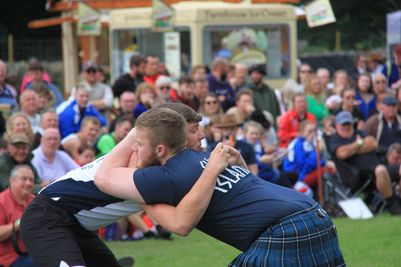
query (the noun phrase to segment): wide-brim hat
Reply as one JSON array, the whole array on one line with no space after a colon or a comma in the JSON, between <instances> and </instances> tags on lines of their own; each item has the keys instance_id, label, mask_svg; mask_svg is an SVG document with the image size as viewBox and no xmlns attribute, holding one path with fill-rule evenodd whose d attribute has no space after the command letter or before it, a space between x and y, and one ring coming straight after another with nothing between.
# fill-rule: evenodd
<instances>
[{"instance_id":1,"label":"wide-brim hat","mask_svg":"<svg viewBox=\"0 0 401 267\"><path fill-rule=\"evenodd\" d=\"M219 128L223 128L236 127L240 125L241 123L237 121L236 116L231 114L229 115L222 115L215 117L214 122L215 126Z\"/></svg>"}]
</instances>

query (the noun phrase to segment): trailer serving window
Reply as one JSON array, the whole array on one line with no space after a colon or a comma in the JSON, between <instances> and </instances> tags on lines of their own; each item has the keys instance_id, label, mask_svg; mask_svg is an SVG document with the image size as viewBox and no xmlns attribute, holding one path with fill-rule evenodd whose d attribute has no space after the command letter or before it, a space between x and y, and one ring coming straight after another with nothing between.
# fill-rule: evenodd
<instances>
[{"instance_id":1,"label":"trailer serving window","mask_svg":"<svg viewBox=\"0 0 401 267\"><path fill-rule=\"evenodd\" d=\"M291 59L290 54L290 30L288 25L254 25L206 26L203 30L203 60L207 65L217 57L223 57L228 59L231 64L242 63L248 66L257 64L265 67L267 74L267 78L273 78L277 79L284 78L288 78L290 74Z\"/></svg>"}]
</instances>

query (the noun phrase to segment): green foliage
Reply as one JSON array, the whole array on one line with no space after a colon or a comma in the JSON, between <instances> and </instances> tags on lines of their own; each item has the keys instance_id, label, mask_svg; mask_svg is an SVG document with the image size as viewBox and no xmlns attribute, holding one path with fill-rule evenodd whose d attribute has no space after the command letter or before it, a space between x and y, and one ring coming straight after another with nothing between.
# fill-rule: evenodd
<instances>
[{"instance_id":1,"label":"green foliage","mask_svg":"<svg viewBox=\"0 0 401 267\"><path fill-rule=\"evenodd\" d=\"M196 230L186 238L175 236L172 241L158 240L149 240L126 242L109 242L108 245L118 257L129 256L135 257L136 262L135 267L174 267L227 266L229 262L239 254L239 251L212 238ZM338 231L340 244L346 261L348 266L357 267L393 267L400 266L399 254L401 226L399 217L390 216L389 214L384 214L369 220L351 220L347 218L334 219Z\"/></svg>"}]
</instances>

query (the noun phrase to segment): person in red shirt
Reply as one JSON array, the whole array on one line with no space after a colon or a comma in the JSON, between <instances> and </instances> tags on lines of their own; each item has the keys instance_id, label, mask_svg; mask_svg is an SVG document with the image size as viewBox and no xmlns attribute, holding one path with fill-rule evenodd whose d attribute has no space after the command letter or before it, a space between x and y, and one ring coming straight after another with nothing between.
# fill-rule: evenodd
<instances>
[{"instance_id":1,"label":"person in red shirt","mask_svg":"<svg viewBox=\"0 0 401 267\"><path fill-rule=\"evenodd\" d=\"M0 193L0 265L15 267L33 267L35 266L30 256L26 254L26 250L19 235L19 225L20 219L24 211L34 197L32 193L34 182L34 174L30 166L26 165L17 165L11 170L9 187L4 191ZM14 245L13 243L14 237L16 241Z\"/></svg>"},{"instance_id":2,"label":"person in red shirt","mask_svg":"<svg viewBox=\"0 0 401 267\"><path fill-rule=\"evenodd\" d=\"M299 130L299 123L304 120L308 120L311 121L316 122L316 117L307 111L307 103L305 95L302 93L297 93L293 98L293 108L282 115L278 121L278 131L279 147L286 148L291 141L298 136Z\"/></svg>"},{"instance_id":3,"label":"person in red shirt","mask_svg":"<svg viewBox=\"0 0 401 267\"><path fill-rule=\"evenodd\" d=\"M156 55L152 55L150 54L146 56L146 65L145 69L144 82L148 83L152 85L155 85L156 81L160 74L159 73L159 68L158 70L159 64L159 59Z\"/></svg>"}]
</instances>

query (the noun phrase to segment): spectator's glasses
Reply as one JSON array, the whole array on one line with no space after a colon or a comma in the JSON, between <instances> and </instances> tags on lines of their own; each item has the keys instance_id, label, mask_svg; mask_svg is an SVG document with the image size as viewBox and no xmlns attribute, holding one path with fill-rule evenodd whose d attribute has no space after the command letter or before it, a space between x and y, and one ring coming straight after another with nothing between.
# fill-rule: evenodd
<instances>
[{"instance_id":1,"label":"spectator's glasses","mask_svg":"<svg viewBox=\"0 0 401 267\"><path fill-rule=\"evenodd\" d=\"M160 90L170 90L171 88L171 86L160 86Z\"/></svg>"},{"instance_id":2,"label":"spectator's glasses","mask_svg":"<svg viewBox=\"0 0 401 267\"><path fill-rule=\"evenodd\" d=\"M378 84L383 83L381 84L385 84L388 82L385 80L376 80L375 83Z\"/></svg>"},{"instance_id":3,"label":"spectator's glasses","mask_svg":"<svg viewBox=\"0 0 401 267\"><path fill-rule=\"evenodd\" d=\"M96 73L97 72L96 69L91 68L87 70L86 69L86 73L89 73L87 74L92 73Z\"/></svg>"},{"instance_id":4,"label":"spectator's glasses","mask_svg":"<svg viewBox=\"0 0 401 267\"><path fill-rule=\"evenodd\" d=\"M214 101L206 101L205 103L208 105L212 105L213 103L213 105L217 104L217 100L212 100Z\"/></svg>"}]
</instances>

